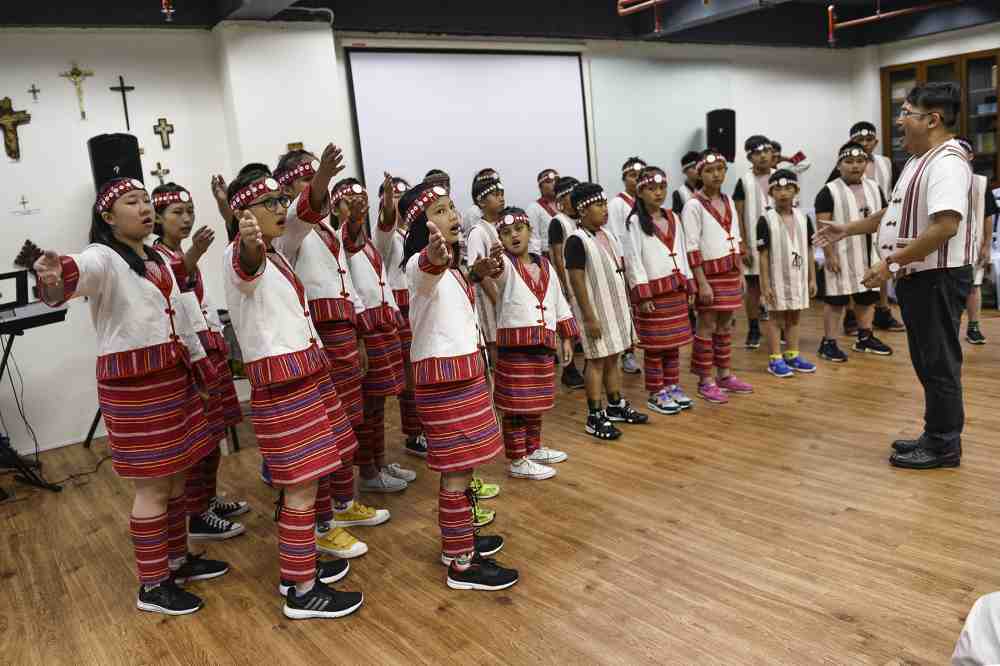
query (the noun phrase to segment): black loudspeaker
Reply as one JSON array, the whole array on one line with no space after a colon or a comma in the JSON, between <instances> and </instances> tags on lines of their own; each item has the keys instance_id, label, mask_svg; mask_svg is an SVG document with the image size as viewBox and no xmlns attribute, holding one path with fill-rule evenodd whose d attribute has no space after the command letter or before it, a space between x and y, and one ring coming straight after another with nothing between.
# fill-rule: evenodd
<instances>
[{"instance_id":1,"label":"black loudspeaker","mask_svg":"<svg viewBox=\"0 0 1000 666\"><path fill-rule=\"evenodd\" d=\"M118 133L97 135L88 140L88 146L95 189L99 189L102 184L114 178L123 177L134 178L144 182L143 170L140 158L138 140L134 135Z\"/></svg>"},{"instance_id":2,"label":"black loudspeaker","mask_svg":"<svg viewBox=\"0 0 1000 666\"><path fill-rule=\"evenodd\" d=\"M708 147L716 150L723 154L729 162L734 162L736 154L736 140L735 111L730 109L719 109L708 112L706 134Z\"/></svg>"}]
</instances>

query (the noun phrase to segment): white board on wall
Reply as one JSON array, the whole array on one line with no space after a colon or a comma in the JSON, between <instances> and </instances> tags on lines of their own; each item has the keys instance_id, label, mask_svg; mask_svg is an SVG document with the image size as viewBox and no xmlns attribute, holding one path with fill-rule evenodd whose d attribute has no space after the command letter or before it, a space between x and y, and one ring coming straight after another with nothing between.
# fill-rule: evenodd
<instances>
[{"instance_id":1,"label":"white board on wall","mask_svg":"<svg viewBox=\"0 0 1000 666\"><path fill-rule=\"evenodd\" d=\"M347 50L365 182L373 196L386 170L415 184L433 167L449 172L458 208L471 206L471 180L481 168L497 168L505 185L507 203L525 208L538 197L536 174L547 167L586 181L590 172L579 55L545 54Z\"/></svg>"}]
</instances>

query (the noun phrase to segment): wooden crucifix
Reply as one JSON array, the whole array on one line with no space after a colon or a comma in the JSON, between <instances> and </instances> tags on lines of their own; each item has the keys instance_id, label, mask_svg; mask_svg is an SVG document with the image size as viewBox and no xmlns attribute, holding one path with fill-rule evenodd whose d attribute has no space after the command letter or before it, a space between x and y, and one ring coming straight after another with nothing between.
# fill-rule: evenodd
<instances>
[{"instance_id":1,"label":"wooden crucifix","mask_svg":"<svg viewBox=\"0 0 1000 666\"><path fill-rule=\"evenodd\" d=\"M110 90L116 92L120 92L122 96L122 100L126 122L126 129L130 131L130 122L127 101L127 93L136 89L134 86L126 86L124 81L123 76L119 75L119 85L110 87Z\"/></svg>"},{"instance_id":2,"label":"wooden crucifix","mask_svg":"<svg viewBox=\"0 0 1000 666\"><path fill-rule=\"evenodd\" d=\"M74 85L76 92L81 116L81 120L86 120L86 114L83 104L83 83L85 78L93 76L94 72L90 70L81 69L77 63L73 62L70 70L59 74L60 77L66 78Z\"/></svg>"},{"instance_id":3,"label":"wooden crucifix","mask_svg":"<svg viewBox=\"0 0 1000 666\"><path fill-rule=\"evenodd\" d=\"M13 160L20 160L19 138L17 131L18 126L30 123L31 115L25 111L14 111L11 99L5 96L0 102L0 126L3 132L5 152Z\"/></svg>"},{"instance_id":4,"label":"wooden crucifix","mask_svg":"<svg viewBox=\"0 0 1000 666\"><path fill-rule=\"evenodd\" d=\"M160 186L161 185L165 184L164 176L168 175L171 171L168 169L163 167L161 163L157 161L157 169L150 172L154 177L158 178Z\"/></svg>"},{"instance_id":5,"label":"wooden crucifix","mask_svg":"<svg viewBox=\"0 0 1000 666\"><path fill-rule=\"evenodd\" d=\"M26 91L33 95L33 99L37 104L38 99L38 95L41 91L34 82L31 87Z\"/></svg>"},{"instance_id":6,"label":"wooden crucifix","mask_svg":"<svg viewBox=\"0 0 1000 666\"><path fill-rule=\"evenodd\" d=\"M161 140L162 147L166 150L171 148L170 136L174 131L174 126L167 122L166 118L159 118L157 123L153 128L154 134L158 134Z\"/></svg>"}]
</instances>

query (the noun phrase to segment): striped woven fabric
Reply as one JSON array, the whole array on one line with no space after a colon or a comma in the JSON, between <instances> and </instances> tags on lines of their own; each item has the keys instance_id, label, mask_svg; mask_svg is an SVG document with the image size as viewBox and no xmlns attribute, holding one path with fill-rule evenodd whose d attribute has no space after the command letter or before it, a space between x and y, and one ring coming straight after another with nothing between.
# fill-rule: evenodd
<instances>
[{"instance_id":1,"label":"striped woven fabric","mask_svg":"<svg viewBox=\"0 0 1000 666\"><path fill-rule=\"evenodd\" d=\"M355 326L348 321L323 321L316 323L330 366L330 376L345 411L353 427L359 426L363 419L362 379L363 373L357 343L357 332Z\"/></svg>"},{"instance_id":2,"label":"striped woven fabric","mask_svg":"<svg viewBox=\"0 0 1000 666\"><path fill-rule=\"evenodd\" d=\"M408 290L393 290L393 294L399 308L401 323L398 328L397 332L400 339L404 362L409 362L410 354L410 347L412 343L412 331L409 320L409 294Z\"/></svg>"},{"instance_id":3,"label":"striped woven fabric","mask_svg":"<svg viewBox=\"0 0 1000 666\"><path fill-rule=\"evenodd\" d=\"M496 365L494 399L496 407L506 413L521 414L544 412L550 410L554 405L554 358L551 352L513 348L500 348Z\"/></svg>"},{"instance_id":4,"label":"striped woven fabric","mask_svg":"<svg viewBox=\"0 0 1000 666\"><path fill-rule=\"evenodd\" d=\"M337 440L346 437L344 430L353 435L345 416L337 432L328 417L328 407L320 387L320 380L333 387L325 370L320 373L283 384L252 387L251 397L251 419L261 452L275 485L293 485L312 480L331 473L342 463Z\"/></svg>"},{"instance_id":5,"label":"striped woven fabric","mask_svg":"<svg viewBox=\"0 0 1000 666\"><path fill-rule=\"evenodd\" d=\"M317 345L313 344L303 350L265 357L245 364L244 371L251 385L255 387L284 383L309 377L320 371L328 371L326 356Z\"/></svg>"},{"instance_id":6,"label":"striped woven fabric","mask_svg":"<svg viewBox=\"0 0 1000 666\"><path fill-rule=\"evenodd\" d=\"M368 332L364 334L364 340L368 361L368 371L365 375L362 382L362 388L365 395L382 396L398 395L403 389L405 381L401 345L397 330L381 331Z\"/></svg>"},{"instance_id":7,"label":"striped woven fabric","mask_svg":"<svg viewBox=\"0 0 1000 666\"><path fill-rule=\"evenodd\" d=\"M649 350L675 349L690 344L692 337L688 307L688 295L684 290L657 294L651 298L654 308L652 313L643 312L641 308L638 309L635 323L639 338L639 347Z\"/></svg>"},{"instance_id":8,"label":"striped woven fabric","mask_svg":"<svg viewBox=\"0 0 1000 666\"><path fill-rule=\"evenodd\" d=\"M155 478L168 476L186 470L213 450L218 442L212 436L203 410L202 401L185 365L176 365L146 376L98 381L98 400L106 423L113 464L117 473L124 478Z\"/></svg>"},{"instance_id":9,"label":"striped woven fabric","mask_svg":"<svg viewBox=\"0 0 1000 666\"><path fill-rule=\"evenodd\" d=\"M427 439L428 451L427 464L430 469L440 472L469 471L494 459L502 451L502 440L496 417L493 410L485 375L472 379L451 383L417 386L415 392L419 416Z\"/></svg>"},{"instance_id":10,"label":"striped woven fabric","mask_svg":"<svg viewBox=\"0 0 1000 666\"><path fill-rule=\"evenodd\" d=\"M358 448L359 443L332 380L328 374L321 374L316 377L317 385L327 411L327 415L337 446L342 461L352 459Z\"/></svg>"},{"instance_id":11,"label":"striped woven fabric","mask_svg":"<svg viewBox=\"0 0 1000 666\"><path fill-rule=\"evenodd\" d=\"M236 425L242 421L242 413L231 372L225 355L218 351L212 351L208 353L208 358L213 364L219 373L220 379L211 389L206 416L214 441L218 442L225 437L227 427Z\"/></svg>"},{"instance_id":12,"label":"striped woven fabric","mask_svg":"<svg viewBox=\"0 0 1000 666\"><path fill-rule=\"evenodd\" d=\"M279 560L281 579L296 582L305 582L313 580L316 575L316 541L314 532L316 517L315 506L304 509L295 509L285 505L280 508L278 520Z\"/></svg>"},{"instance_id":13,"label":"striped woven fabric","mask_svg":"<svg viewBox=\"0 0 1000 666\"><path fill-rule=\"evenodd\" d=\"M734 311L742 308L742 279L739 267L735 267L728 272L705 276L713 291L714 296L712 304L707 306L697 302L698 311Z\"/></svg>"},{"instance_id":14,"label":"striped woven fabric","mask_svg":"<svg viewBox=\"0 0 1000 666\"><path fill-rule=\"evenodd\" d=\"M164 512L156 516L144 518L130 517L130 532L134 547L135 559L138 578L141 584L154 585L167 580L170 576L168 564L168 514Z\"/></svg>"}]
</instances>

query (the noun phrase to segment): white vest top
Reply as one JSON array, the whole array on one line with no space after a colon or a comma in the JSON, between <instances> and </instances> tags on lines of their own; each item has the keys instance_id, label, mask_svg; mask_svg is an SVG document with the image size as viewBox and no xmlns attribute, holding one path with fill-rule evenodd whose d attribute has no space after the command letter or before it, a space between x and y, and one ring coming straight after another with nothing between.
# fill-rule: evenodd
<instances>
[{"instance_id":1,"label":"white vest top","mask_svg":"<svg viewBox=\"0 0 1000 666\"><path fill-rule=\"evenodd\" d=\"M875 234L850 236L830 247L838 258L840 269L839 274L829 270L825 271L826 294L833 297L871 291L860 282L869 268L877 263L878 257ZM878 211L881 207L881 196L878 185L873 179L861 178L868 215L862 211L852 190L840 177L825 185L830 192L834 203L832 222L841 225L861 219Z\"/></svg>"}]
</instances>

